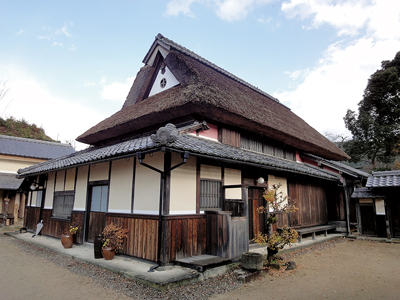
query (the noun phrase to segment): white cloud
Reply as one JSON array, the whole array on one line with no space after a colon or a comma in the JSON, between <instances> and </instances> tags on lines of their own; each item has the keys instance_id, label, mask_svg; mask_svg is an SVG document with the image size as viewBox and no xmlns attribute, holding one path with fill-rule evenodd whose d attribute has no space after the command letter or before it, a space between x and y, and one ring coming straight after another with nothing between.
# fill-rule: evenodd
<instances>
[{"instance_id":1,"label":"white cloud","mask_svg":"<svg viewBox=\"0 0 400 300\"><path fill-rule=\"evenodd\" d=\"M364 29L368 32L367 33L375 38L382 39L392 38L400 36L400 31L398 30L400 23L400 1L394 0L387 0L383 1L375 0L370 1L364 0L342 1L308 0L291 0L282 4L282 10L288 18L293 18L298 17L303 20L311 17L312 24L308 28L317 28L324 24L328 24L336 29L339 36L347 35L354 36L358 34Z\"/></svg>"},{"instance_id":2,"label":"white cloud","mask_svg":"<svg viewBox=\"0 0 400 300\"><path fill-rule=\"evenodd\" d=\"M59 42L53 42L52 45L54 46L58 46L62 47L63 45L63 43Z\"/></svg>"},{"instance_id":3,"label":"white cloud","mask_svg":"<svg viewBox=\"0 0 400 300\"><path fill-rule=\"evenodd\" d=\"M176 16L181 13L194 18L194 15L190 8L191 5L197 2L211 7L217 15L220 18L227 21L237 21L243 19L247 16L249 12L253 10L256 6L275 1L276 0L170 0L167 5L167 15L171 15Z\"/></svg>"},{"instance_id":4,"label":"white cloud","mask_svg":"<svg viewBox=\"0 0 400 300\"><path fill-rule=\"evenodd\" d=\"M69 48L70 51L76 51L77 49L77 47L73 44L71 44L71 46Z\"/></svg>"},{"instance_id":5,"label":"white cloud","mask_svg":"<svg viewBox=\"0 0 400 300\"><path fill-rule=\"evenodd\" d=\"M386 41L374 42L372 38L367 39L361 39L349 46L344 46L339 43L330 46L317 66L311 70L307 70L308 74L303 82L292 91L287 91L275 93L274 96L287 105L298 115L320 132L328 132L350 134L345 128L343 117L345 116L347 109L357 110L357 104L362 98L369 76L380 67L381 60L389 60L393 59L397 49L400 49L400 41ZM302 73L302 69L293 73L297 72Z\"/></svg>"},{"instance_id":6,"label":"white cloud","mask_svg":"<svg viewBox=\"0 0 400 300\"><path fill-rule=\"evenodd\" d=\"M15 34L20 35L24 33L24 30L22 29L20 30Z\"/></svg>"},{"instance_id":7,"label":"white cloud","mask_svg":"<svg viewBox=\"0 0 400 300\"><path fill-rule=\"evenodd\" d=\"M49 36L38 36L39 41L40 40L45 40L43 39L48 40L52 38Z\"/></svg>"},{"instance_id":8,"label":"white cloud","mask_svg":"<svg viewBox=\"0 0 400 300\"><path fill-rule=\"evenodd\" d=\"M278 98L312 126L321 132L331 131L329 132L351 135L345 127L343 119L347 109L357 110L369 77L379 68L382 60L392 60L400 47L400 1L364 1L360 0L348 1L292 0L282 4L282 10L289 18L298 17L303 20L310 18L313 25L304 27L317 29L323 24L329 25L336 29L338 36L345 38L330 45L314 68L286 72L292 80L304 79L291 91L278 92L273 95Z\"/></svg>"},{"instance_id":9,"label":"white cloud","mask_svg":"<svg viewBox=\"0 0 400 300\"><path fill-rule=\"evenodd\" d=\"M28 78L26 75L21 74L17 80L10 80L10 88L12 92L12 102L7 106L8 103L0 103L0 111L3 115L3 118L12 116L17 119L24 118L27 122L35 124L44 128L47 135L63 142L67 140L73 140L85 131L105 118L105 116L99 115L92 109L73 102L68 99L63 99L56 97L47 91L45 87L33 79ZM77 142L76 147L82 149L87 146Z\"/></svg>"},{"instance_id":10,"label":"white cloud","mask_svg":"<svg viewBox=\"0 0 400 300\"><path fill-rule=\"evenodd\" d=\"M101 97L104 99L112 100L121 102L125 101L133 82L135 78L135 77L128 78L127 77L126 82L121 83L119 82L115 82L108 84L106 78L104 78L104 77L100 79L100 83L102 86Z\"/></svg>"},{"instance_id":11,"label":"white cloud","mask_svg":"<svg viewBox=\"0 0 400 300\"><path fill-rule=\"evenodd\" d=\"M73 24L72 22L67 22L69 23L65 23L65 24L61 29L57 29L55 32L56 35L58 35L62 34L68 37L72 37L72 35L69 31L69 27L71 26L72 28Z\"/></svg>"}]
</instances>

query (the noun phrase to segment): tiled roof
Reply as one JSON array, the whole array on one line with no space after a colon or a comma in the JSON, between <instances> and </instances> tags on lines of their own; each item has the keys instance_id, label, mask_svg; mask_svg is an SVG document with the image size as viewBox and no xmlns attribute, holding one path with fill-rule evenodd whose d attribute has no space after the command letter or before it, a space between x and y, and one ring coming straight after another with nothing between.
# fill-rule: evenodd
<instances>
[{"instance_id":1,"label":"tiled roof","mask_svg":"<svg viewBox=\"0 0 400 300\"><path fill-rule=\"evenodd\" d=\"M251 132L279 142L294 148L316 154L328 159L339 160L347 160L349 156L285 106L269 95L248 84L190 51L163 37L158 37L155 42L163 42L171 49L163 61L181 84L144 99L142 84L148 86L150 74L142 74L149 71L150 66L144 67L138 74L126 101L122 109L80 135L77 140L87 144L98 145L146 132L150 128L162 126L167 123L191 117L201 119L206 119L210 124L216 123L244 132Z\"/></svg>"},{"instance_id":2,"label":"tiled roof","mask_svg":"<svg viewBox=\"0 0 400 300\"><path fill-rule=\"evenodd\" d=\"M376 198L384 198L384 196L378 194L371 189L369 188L364 187L362 188L355 188L352 195L351 194L351 198L356 198L360 199L365 198L371 199Z\"/></svg>"},{"instance_id":3,"label":"tiled roof","mask_svg":"<svg viewBox=\"0 0 400 300\"><path fill-rule=\"evenodd\" d=\"M0 135L0 154L26 157L44 159L52 159L58 157L64 156L71 153L75 152L74 148L71 145L67 144L30 139L3 135Z\"/></svg>"},{"instance_id":4,"label":"tiled roof","mask_svg":"<svg viewBox=\"0 0 400 300\"><path fill-rule=\"evenodd\" d=\"M366 178L371 175L367 173L340 162L331 160L328 160L313 154L308 153L305 155L312 159L325 165L343 172L345 172L350 175L354 175L359 176Z\"/></svg>"},{"instance_id":5,"label":"tiled roof","mask_svg":"<svg viewBox=\"0 0 400 300\"><path fill-rule=\"evenodd\" d=\"M373 172L368 178L366 185L366 187L400 187L400 171L383 171L381 172Z\"/></svg>"},{"instance_id":6,"label":"tiled roof","mask_svg":"<svg viewBox=\"0 0 400 300\"><path fill-rule=\"evenodd\" d=\"M138 151L145 151L152 150L157 151L164 147L173 151L188 151L191 155L198 156L204 156L233 163L244 164L252 164L262 168L270 169L311 176L321 178L328 180L337 180L338 177L329 172L304 164L259 153L227 145L214 141L190 135L178 135L174 141L162 146L156 143L149 137L143 137L132 139L112 145L91 147L67 156L38 164L18 171L21 176L25 176L68 168L75 166L113 159L117 159L122 157L135 155Z\"/></svg>"},{"instance_id":7,"label":"tiled roof","mask_svg":"<svg viewBox=\"0 0 400 300\"><path fill-rule=\"evenodd\" d=\"M4 173L0 173L0 189L7 190L18 190L20 186L23 181L23 177L22 179L18 178L16 178L16 174Z\"/></svg>"}]
</instances>

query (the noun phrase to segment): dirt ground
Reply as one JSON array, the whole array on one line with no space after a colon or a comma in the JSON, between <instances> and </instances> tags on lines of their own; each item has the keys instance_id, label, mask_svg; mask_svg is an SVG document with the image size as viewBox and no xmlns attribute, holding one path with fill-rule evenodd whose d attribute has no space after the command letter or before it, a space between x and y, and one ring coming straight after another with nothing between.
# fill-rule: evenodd
<instances>
[{"instance_id":1,"label":"dirt ground","mask_svg":"<svg viewBox=\"0 0 400 300\"><path fill-rule=\"evenodd\" d=\"M287 272L281 271L271 272L230 292L214 296L212 299L300 299L363 299L400 299L400 244L383 243L357 240L350 240L338 243L320 244L309 250L303 250L287 255L287 259L296 261L297 269ZM185 287L178 287L165 293L154 293L149 287L142 287L117 276L109 279L118 285L109 285L105 281L100 282L93 279L104 275L103 270L93 273L83 272L89 268L71 260L61 264L59 259L51 259L52 253L47 251L45 255L37 255L38 249L29 254L29 247L21 247L10 237L3 235L4 229L0 229L0 269L2 274L0 280L0 299L67 299L117 299L121 300L132 299L123 292L125 286L129 285L137 293L131 293L138 299L208 299L212 293L206 295L204 288L216 292L216 285L222 284L222 280L218 278L208 284L204 281ZM75 272L68 270L75 268ZM193 291L191 295L187 290Z\"/></svg>"},{"instance_id":2,"label":"dirt ground","mask_svg":"<svg viewBox=\"0 0 400 300\"><path fill-rule=\"evenodd\" d=\"M350 241L339 243L332 248L313 251L294 258L298 267L296 270L274 276L269 275L247 284L232 292L217 296L212 299L227 299L231 300L240 299L321 299L400 299L400 244L383 243L368 241Z\"/></svg>"},{"instance_id":3,"label":"dirt ground","mask_svg":"<svg viewBox=\"0 0 400 300\"><path fill-rule=\"evenodd\" d=\"M1 272L0 285L0 299L14 300L27 299L37 300L50 299L58 300L71 299L115 299L124 300L129 298L114 291L97 285L89 278L85 276L81 276L71 273L63 267L57 265L40 256L32 255L22 250L13 243L12 238L4 235L5 229L0 229L0 268ZM15 228L11 227L9 230Z\"/></svg>"}]
</instances>

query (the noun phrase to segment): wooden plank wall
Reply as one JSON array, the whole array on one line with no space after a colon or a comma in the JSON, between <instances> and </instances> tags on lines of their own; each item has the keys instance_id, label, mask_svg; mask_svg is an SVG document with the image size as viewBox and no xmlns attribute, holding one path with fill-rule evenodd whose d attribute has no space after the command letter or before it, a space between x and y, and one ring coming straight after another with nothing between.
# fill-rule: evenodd
<instances>
[{"instance_id":1,"label":"wooden plank wall","mask_svg":"<svg viewBox=\"0 0 400 300\"><path fill-rule=\"evenodd\" d=\"M295 228L302 227L313 226L328 223L327 204L327 198L325 190L323 186L307 182L289 182L289 198L296 201L296 206L300 209L295 212L290 214L290 226Z\"/></svg>"},{"instance_id":2,"label":"wooden plank wall","mask_svg":"<svg viewBox=\"0 0 400 300\"><path fill-rule=\"evenodd\" d=\"M45 209L42 211L42 215L43 225L42 234L53 237L60 238L62 237L60 236L69 230L71 225L75 226L76 224L80 228L75 236L74 242L81 244L83 243L83 233L82 228L84 215L83 211L76 212L72 212L71 217L71 221L55 219L51 219L52 209Z\"/></svg>"},{"instance_id":3,"label":"wooden plank wall","mask_svg":"<svg viewBox=\"0 0 400 300\"><path fill-rule=\"evenodd\" d=\"M206 241L207 246L206 251L207 254L218 256L231 259L238 257L244 252L248 251L249 239L249 234L247 226L247 217L231 217L230 215L223 212L215 211L206 212L206 223L207 228Z\"/></svg>"},{"instance_id":4,"label":"wooden plank wall","mask_svg":"<svg viewBox=\"0 0 400 300\"><path fill-rule=\"evenodd\" d=\"M224 128L221 128L219 132L219 139L221 143L237 147L241 147L241 134L238 132Z\"/></svg>"},{"instance_id":5,"label":"wooden plank wall","mask_svg":"<svg viewBox=\"0 0 400 300\"><path fill-rule=\"evenodd\" d=\"M40 207L32 207L26 206L25 209L25 213L24 224L27 229L36 230L37 225L40 221Z\"/></svg>"},{"instance_id":6,"label":"wooden plank wall","mask_svg":"<svg viewBox=\"0 0 400 300\"><path fill-rule=\"evenodd\" d=\"M205 215L191 215L189 216L174 216L166 217L166 240L165 238L166 245L165 262L170 262L182 258L206 254L206 219Z\"/></svg>"},{"instance_id":7,"label":"wooden plank wall","mask_svg":"<svg viewBox=\"0 0 400 300\"><path fill-rule=\"evenodd\" d=\"M106 220L106 224L110 224L111 222L117 225L130 230L127 240L125 241L122 253L128 255L137 257L153 261L157 261L157 249L158 227L158 216L134 215L125 216L121 215L107 214Z\"/></svg>"}]
</instances>

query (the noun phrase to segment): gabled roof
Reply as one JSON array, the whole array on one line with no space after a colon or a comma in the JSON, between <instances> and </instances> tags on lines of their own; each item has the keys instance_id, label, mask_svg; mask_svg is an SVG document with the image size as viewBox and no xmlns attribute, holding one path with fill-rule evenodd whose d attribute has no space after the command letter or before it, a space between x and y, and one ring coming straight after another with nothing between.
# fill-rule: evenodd
<instances>
[{"instance_id":1,"label":"gabled roof","mask_svg":"<svg viewBox=\"0 0 400 300\"><path fill-rule=\"evenodd\" d=\"M366 185L366 187L371 187L375 188L380 187L400 187L400 170L398 171L390 171L372 172L372 175L369 176Z\"/></svg>"},{"instance_id":2,"label":"gabled roof","mask_svg":"<svg viewBox=\"0 0 400 300\"><path fill-rule=\"evenodd\" d=\"M190 115L201 116L206 119L263 135L284 143L295 148L335 160L347 160L349 156L273 97L204 59L198 55L162 36L158 35L144 61L149 60L151 51L160 46L167 52L164 63L181 84L145 99L141 99L145 94L143 85L149 84L151 66L146 65L138 74L126 102L121 110L90 129L76 139L80 142L97 145L119 137L124 138L131 132L138 132L154 125L160 126L173 120L179 119Z\"/></svg>"},{"instance_id":3,"label":"gabled roof","mask_svg":"<svg viewBox=\"0 0 400 300\"><path fill-rule=\"evenodd\" d=\"M221 161L243 165L251 165L266 169L286 172L294 174L300 174L332 181L337 181L339 178L331 173L312 166L251 151L227 145L211 140L187 134L180 134L176 130L176 135L173 140L164 144L160 143L152 136L135 138L112 145L91 147L67 156L38 164L18 171L20 177L24 177L73 167L81 165L133 156L140 152L144 153L164 150L175 152L186 152L193 156L204 157ZM164 132L169 125L161 128Z\"/></svg>"},{"instance_id":4,"label":"gabled roof","mask_svg":"<svg viewBox=\"0 0 400 300\"><path fill-rule=\"evenodd\" d=\"M2 135L0 135L0 154L33 158L42 159L50 159L66 155L75 152L74 148L70 145L66 144L37 140L17 137Z\"/></svg>"},{"instance_id":5,"label":"gabled roof","mask_svg":"<svg viewBox=\"0 0 400 300\"><path fill-rule=\"evenodd\" d=\"M16 174L4 173L0 173L0 190L18 190L22 183L24 179L22 178L16 178Z\"/></svg>"}]
</instances>

